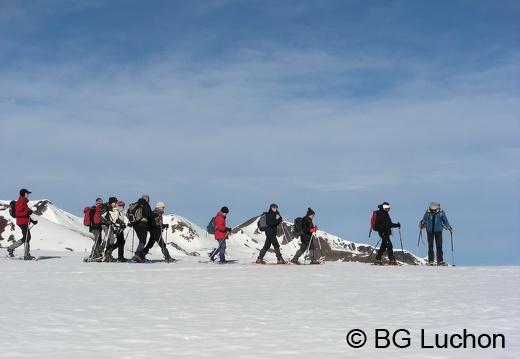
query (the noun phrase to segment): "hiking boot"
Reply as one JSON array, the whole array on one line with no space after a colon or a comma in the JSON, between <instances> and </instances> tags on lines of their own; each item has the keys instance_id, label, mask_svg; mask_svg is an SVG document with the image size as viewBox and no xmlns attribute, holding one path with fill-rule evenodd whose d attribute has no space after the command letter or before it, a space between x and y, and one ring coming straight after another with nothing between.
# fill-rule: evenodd
<instances>
[{"instance_id":1,"label":"hiking boot","mask_svg":"<svg viewBox=\"0 0 520 359\"><path fill-rule=\"evenodd\" d=\"M320 264L322 263L316 260L311 260L310 264L315 265Z\"/></svg>"},{"instance_id":2,"label":"hiking boot","mask_svg":"<svg viewBox=\"0 0 520 359\"><path fill-rule=\"evenodd\" d=\"M392 266L392 265L396 266L394 265L399 265L395 259L390 259L389 263L388 265Z\"/></svg>"},{"instance_id":3,"label":"hiking boot","mask_svg":"<svg viewBox=\"0 0 520 359\"><path fill-rule=\"evenodd\" d=\"M12 258L13 256L14 258L14 249L8 248L7 247L8 256Z\"/></svg>"},{"instance_id":4,"label":"hiking boot","mask_svg":"<svg viewBox=\"0 0 520 359\"><path fill-rule=\"evenodd\" d=\"M165 262L168 263L175 263L176 261L176 259L169 257L167 258L165 258Z\"/></svg>"},{"instance_id":5,"label":"hiking boot","mask_svg":"<svg viewBox=\"0 0 520 359\"><path fill-rule=\"evenodd\" d=\"M289 263L282 258L281 258L277 260L277 264L287 264Z\"/></svg>"},{"instance_id":6,"label":"hiking boot","mask_svg":"<svg viewBox=\"0 0 520 359\"><path fill-rule=\"evenodd\" d=\"M230 262L226 260L218 260L220 261L216 263L221 264L227 264Z\"/></svg>"},{"instance_id":7,"label":"hiking boot","mask_svg":"<svg viewBox=\"0 0 520 359\"><path fill-rule=\"evenodd\" d=\"M427 264L427 266L433 266L436 264L432 261L429 261Z\"/></svg>"},{"instance_id":8,"label":"hiking boot","mask_svg":"<svg viewBox=\"0 0 520 359\"><path fill-rule=\"evenodd\" d=\"M141 263L144 262L144 259L136 253L135 253L133 257L132 258L133 261Z\"/></svg>"},{"instance_id":9,"label":"hiking boot","mask_svg":"<svg viewBox=\"0 0 520 359\"><path fill-rule=\"evenodd\" d=\"M298 260L293 258L290 262L296 265L301 265L301 264Z\"/></svg>"},{"instance_id":10,"label":"hiking boot","mask_svg":"<svg viewBox=\"0 0 520 359\"><path fill-rule=\"evenodd\" d=\"M24 255L23 260L34 260L35 258L35 257L29 254L25 256Z\"/></svg>"},{"instance_id":11,"label":"hiking boot","mask_svg":"<svg viewBox=\"0 0 520 359\"><path fill-rule=\"evenodd\" d=\"M128 260L126 258L122 257L118 257L117 260L117 262L122 263L126 263Z\"/></svg>"},{"instance_id":12,"label":"hiking boot","mask_svg":"<svg viewBox=\"0 0 520 359\"><path fill-rule=\"evenodd\" d=\"M262 260L264 259L258 258L255 263L258 264L263 264L263 265L267 264L266 261Z\"/></svg>"},{"instance_id":13,"label":"hiking boot","mask_svg":"<svg viewBox=\"0 0 520 359\"><path fill-rule=\"evenodd\" d=\"M376 265L383 265L382 260L380 259L376 259L373 264Z\"/></svg>"},{"instance_id":14,"label":"hiking boot","mask_svg":"<svg viewBox=\"0 0 520 359\"><path fill-rule=\"evenodd\" d=\"M440 266L448 266L448 264L446 262L442 261L440 262L438 262L437 265Z\"/></svg>"}]
</instances>

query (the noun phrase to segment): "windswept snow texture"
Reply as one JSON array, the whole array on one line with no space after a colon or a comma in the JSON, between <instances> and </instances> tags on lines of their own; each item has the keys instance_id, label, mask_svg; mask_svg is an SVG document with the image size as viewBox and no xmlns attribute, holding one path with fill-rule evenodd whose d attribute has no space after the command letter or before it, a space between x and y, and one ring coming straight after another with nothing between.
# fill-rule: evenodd
<instances>
[{"instance_id":1,"label":"windswept snow texture","mask_svg":"<svg viewBox=\"0 0 520 359\"><path fill-rule=\"evenodd\" d=\"M357 263L329 262L322 266L253 266L248 259L232 265L199 264L197 257L183 256L178 264L83 263L83 254L74 252L33 251L39 261L0 259L1 276L0 281L0 345L2 358L317 358L517 358L520 351L519 267L433 267L419 266L379 267ZM476 336L500 334L505 338L505 348L475 348L460 349L420 348L435 344L435 335L463 333L464 329ZM404 336L412 341L408 348L376 348L374 332L378 329L392 332L403 329L396 338L398 345L405 345ZM368 336L365 346L358 349L349 348L345 337L353 329L363 329ZM425 331L425 343L421 346L421 330ZM150 258L160 258L159 251ZM385 346L385 341L380 339L379 346Z\"/></svg>"}]
</instances>

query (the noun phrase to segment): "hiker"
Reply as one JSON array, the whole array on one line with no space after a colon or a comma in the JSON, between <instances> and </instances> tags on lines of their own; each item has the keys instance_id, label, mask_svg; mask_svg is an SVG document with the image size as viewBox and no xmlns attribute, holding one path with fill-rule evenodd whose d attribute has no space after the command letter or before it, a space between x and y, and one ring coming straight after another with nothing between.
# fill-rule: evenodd
<instances>
[{"instance_id":1,"label":"hiker","mask_svg":"<svg viewBox=\"0 0 520 359\"><path fill-rule=\"evenodd\" d=\"M90 220L89 231L93 234L94 238L94 242L90 256L85 259L85 261L92 261L101 262L103 254L104 247L104 243L102 241L101 230L102 232L102 225L100 219L101 211L103 207L103 201L101 198L97 198L94 206L92 206L89 212Z\"/></svg>"},{"instance_id":2,"label":"hiker","mask_svg":"<svg viewBox=\"0 0 520 359\"><path fill-rule=\"evenodd\" d=\"M314 243L312 239L313 234L318 230L318 227L313 224L313 218L315 217L315 213L309 206L306 215L302 218L301 225L300 247L290 262L298 265L302 264L298 260L301 255L304 254L307 249L309 250L310 264L320 264L320 262L315 259L315 247Z\"/></svg>"},{"instance_id":3,"label":"hiker","mask_svg":"<svg viewBox=\"0 0 520 359\"><path fill-rule=\"evenodd\" d=\"M267 226L265 230L266 238L265 243L262 249L261 249L256 263L261 264L266 264L263 258L268 250L272 244L277 258L277 264L285 264L287 263L283 258L280 252L280 246L277 239L277 226L284 221L283 219L278 211L278 206L274 203L270 205L270 208L266 215L266 224ZM280 217L276 218L278 214Z\"/></svg>"},{"instance_id":4,"label":"hiker","mask_svg":"<svg viewBox=\"0 0 520 359\"><path fill-rule=\"evenodd\" d=\"M218 246L212 253L210 257L211 261L215 261L215 257L218 253L220 259L219 263L224 264L228 263L225 258L226 241L229 237L228 234L232 229L226 226L226 221L227 215L229 211L228 207L224 206L217 214L214 221L215 225L215 230L214 237L218 242Z\"/></svg>"},{"instance_id":5,"label":"hiker","mask_svg":"<svg viewBox=\"0 0 520 359\"><path fill-rule=\"evenodd\" d=\"M165 205L163 202L158 202L155 207L152 213L156 215L149 223L150 238L143 250L143 254L142 259L145 260L145 257L156 242L158 243L164 256L166 263L172 263L177 261L171 257L164 241L162 233L164 229L168 229L170 224L163 224L163 217Z\"/></svg>"},{"instance_id":6,"label":"hiker","mask_svg":"<svg viewBox=\"0 0 520 359\"><path fill-rule=\"evenodd\" d=\"M142 218L138 222L133 224L132 227L134 229L139 240L139 243L135 253L132 259L138 262L143 262L145 258L143 251L146 244L147 235L149 230L149 223L155 220L159 213L153 213L149 203L150 199L148 195L143 195L137 202L142 208Z\"/></svg>"},{"instance_id":7,"label":"hiker","mask_svg":"<svg viewBox=\"0 0 520 359\"><path fill-rule=\"evenodd\" d=\"M440 203L432 202L428 208L419 224L420 229L426 228L428 243L428 265L434 265L434 240L437 254L437 265L447 265L443 260L443 254L442 245L443 241L442 236L442 231L444 228L448 229L453 234L453 230L449 223L445 213L440 207Z\"/></svg>"},{"instance_id":8,"label":"hiker","mask_svg":"<svg viewBox=\"0 0 520 359\"><path fill-rule=\"evenodd\" d=\"M28 206L28 198L31 192L26 189L21 189L19 193L20 195L17 201L16 200L15 211L16 223L20 228L22 232L22 238L11 244L7 249L9 257L14 257L14 250L23 244L25 244L24 249L24 253L23 260L31 260L36 258L30 254L30 245L31 235L29 225L29 221L34 225L38 223L38 221L34 220L30 217L33 212Z\"/></svg>"},{"instance_id":9,"label":"hiker","mask_svg":"<svg viewBox=\"0 0 520 359\"><path fill-rule=\"evenodd\" d=\"M119 200L116 204L116 208L119 213L117 217L116 224L119 224L116 233L116 242L113 246L113 250L117 248L118 251L117 256L117 262L123 263L128 261L124 256L124 248L126 240L125 239L124 229L126 228L125 218L123 214L125 205L125 201Z\"/></svg>"},{"instance_id":10,"label":"hiker","mask_svg":"<svg viewBox=\"0 0 520 359\"><path fill-rule=\"evenodd\" d=\"M376 228L381 239L381 245L378 251L376 256L376 260L374 264L378 265L382 265L382 261L381 258L386 249L388 255L389 261L389 265L399 265L395 259L393 251L393 246L389 236L392 234L392 228L399 228L401 227L400 223L392 223L391 219L388 212L390 211L390 206L388 202L384 202L378 206L379 209L377 215L375 228Z\"/></svg>"},{"instance_id":11,"label":"hiker","mask_svg":"<svg viewBox=\"0 0 520 359\"><path fill-rule=\"evenodd\" d=\"M124 249L124 235L123 231L126 226L123 216L117 206L119 200L115 197L110 197L108 203L104 205L100 217L103 224L102 227L104 231L106 240L106 246L103 261L108 262L114 262L119 260L113 258L112 254L113 250L121 244L121 236L122 238L122 244ZM116 236L118 242L116 244Z\"/></svg>"}]
</instances>

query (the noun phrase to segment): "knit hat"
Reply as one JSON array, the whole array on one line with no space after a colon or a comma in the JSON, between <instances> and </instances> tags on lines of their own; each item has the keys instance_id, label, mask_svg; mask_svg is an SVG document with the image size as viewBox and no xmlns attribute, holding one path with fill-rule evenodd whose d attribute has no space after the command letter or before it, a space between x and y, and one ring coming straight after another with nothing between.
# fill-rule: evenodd
<instances>
[{"instance_id":1,"label":"knit hat","mask_svg":"<svg viewBox=\"0 0 520 359\"><path fill-rule=\"evenodd\" d=\"M103 201L101 198L97 198L96 200L96 204L97 204L101 203L102 205Z\"/></svg>"},{"instance_id":2,"label":"knit hat","mask_svg":"<svg viewBox=\"0 0 520 359\"><path fill-rule=\"evenodd\" d=\"M274 203L273 202L270 206L270 208L278 208L278 205Z\"/></svg>"},{"instance_id":3,"label":"knit hat","mask_svg":"<svg viewBox=\"0 0 520 359\"><path fill-rule=\"evenodd\" d=\"M123 207L125 206L125 202L121 200L120 199L117 203L118 208L119 207Z\"/></svg>"},{"instance_id":4,"label":"knit hat","mask_svg":"<svg viewBox=\"0 0 520 359\"><path fill-rule=\"evenodd\" d=\"M155 207L158 208L162 207L163 209L165 206L166 205L162 202L158 202Z\"/></svg>"},{"instance_id":5,"label":"knit hat","mask_svg":"<svg viewBox=\"0 0 520 359\"><path fill-rule=\"evenodd\" d=\"M432 202L429 207L429 209L433 212L437 211L438 209L439 211L440 205L441 204L434 202Z\"/></svg>"},{"instance_id":6,"label":"knit hat","mask_svg":"<svg viewBox=\"0 0 520 359\"><path fill-rule=\"evenodd\" d=\"M119 200L115 197L109 197L108 203L110 204L115 203L119 202L117 201Z\"/></svg>"},{"instance_id":7,"label":"knit hat","mask_svg":"<svg viewBox=\"0 0 520 359\"><path fill-rule=\"evenodd\" d=\"M387 202L383 202L382 207L384 209L390 209L390 204Z\"/></svg>"},{"instance_id":8,"label":"knit hat","mask_svg":"<svg viewBox=\"0 0 520 359\"><path fill-rule=\"evenodd\" d=\"M30 194L33 192L31 192L24 188L25 189L21 189L20 192L20 196L25 196L26 193Z\"/></svg>"},{"instance_id":9,"label":"knit hat","mask_svg":"<svg viewBox=\"0 0 520 359\"><path fill-rule=\"evenodd\" d=\"M222 213L229 213L229 211L228 207L224 206L223 206L220 211Z\"/></svg>"},{"instance_id":10,"label":"knit hat","mask_svg":"<svg viewBox=\"0 0 520 359\"><path fill-rule=\"evenodd\" d=\"M307 215L307 216L314 215L315 215L315 211L314 211L309 207L308 206Z\"/></svg>"}]
</instances>

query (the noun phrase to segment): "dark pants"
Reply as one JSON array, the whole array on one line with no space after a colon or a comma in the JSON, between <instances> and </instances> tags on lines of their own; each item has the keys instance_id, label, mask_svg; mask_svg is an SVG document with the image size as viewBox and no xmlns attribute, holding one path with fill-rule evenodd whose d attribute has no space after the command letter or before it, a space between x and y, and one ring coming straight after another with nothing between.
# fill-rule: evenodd
<instances>
[{"instance_id":1,"label":"dark pants","mask_svg":"<svg viewBox=\"0 0 520 359\"><path fill-rule=\"evenodd\" d=\"M169 259L170 255L165 243L162 237L162 232L159 230L150 230L150 238L143 251L143 254L146 255L156 242L158 243L161 249L162 254L164 255L165 259Z\"/></svg>"},{"instance_id":2,"label":"dark pants","mask_svg":"<svg viewBox=\"0 0 520 359\"><path fill-rule=\"evenodd\" d=\"M25 243L26 243L24 252L24 256L28 256L30 253L30 246L31 234L29 229L29 225L25 225L19 225L20 228L22 232L22 239L18 240L9 246L9 249L13 250L18 247Z\"/></svg>"},{"instance_id":3,"label":"dark pants","mask_svg":"<svg viewBox=\"0 0 520 359\"><path fill-rule=\"evenodd\" d=\"M393 249L393 245L388 234L384 233L383 235L380 231L381 241L381 245L377 253L376 258L377 260L381 260L382 256L386 249L388 256L389 260L392 260L396 258L394 258Z\"/></svg>"},{"instance_id":4,"label":"dark pants","mask_svg":"<svg viewBox=\"0 0 520 359\"><path fill-rule=\"evenodd\" d=\"M217 240L219 244L219 245L213 252L211 258L212 256L212 258L218 254L221 261L225 261L226 240L227 239L219 239L221 240Z\"/></svg>"},{"instance_id":5,"label":"dark pants","mask_svg":"<svg viewBox=\"0 0 520 359\"><path fill-rule=\"evenodd\" d=\"M276 235L267 235L266 238L263 248L260 251L258 259L263 259L263 258L270 247L272 245L273 245L276 255L279 260L283 259L279 250L280 246L277 239Z\"/></svg>"},{"instance_id":6,"label":"dark pants","mask_svg":"<svg viewBox=\"0 0 520 359\"><path fill-rule=\"evenodd\" d=\"M314 241L301 241L300 246L300 247L295 254L293 258L293 260L297 261L302 254L304 254L307 249L309 249L309 256L311 260L311 261L315 259L315 248Z\"/></svg>"},{"instance_id":7,"label":"dark pants","mask_svg":"<svg viewBox=\"0 0 520 359\"><path fill-rule=\"evenodd\" d=\"M433 262L434 258L434 242L435 240L435 244L437 253L437 263L439 263L443 262L442 238L442 230L441 232L429 233L430 232L427 233L428 245L428 260L429 262Z\"/></svg>"},{"instance_id":8,"label":"dark pants","mask_svg":"<svg viewBox=\"0 0 520 359\"><path fill-rule=\"evenodd\" d=\"M145 248L148 231L147 225L146 227L143 227L136 225L133 227L138 238L139 242L135 253L142 257L144 248Z\"/></svg>"},{"instance_id":9,"label":"dark pants","mask_svg":"<svg viewBox=\"0 0 520 359\"><path fill-rule=\"evenodd\" d=\"M112 246L112 250L116 249L117 247L118 251L118 258L124 258L124 250L125 242L124 230L121 230L117 232L116 237L116 243Z\"/></svg>"}]
</instances>

